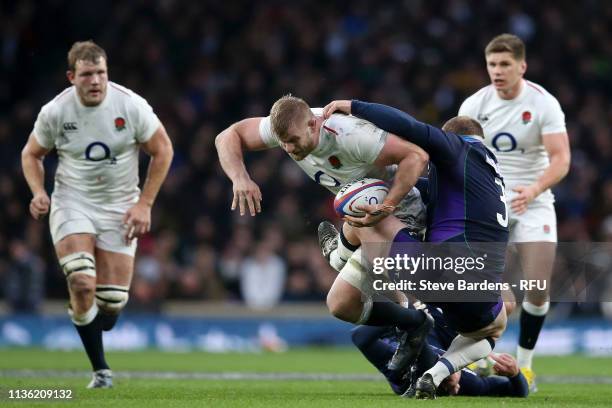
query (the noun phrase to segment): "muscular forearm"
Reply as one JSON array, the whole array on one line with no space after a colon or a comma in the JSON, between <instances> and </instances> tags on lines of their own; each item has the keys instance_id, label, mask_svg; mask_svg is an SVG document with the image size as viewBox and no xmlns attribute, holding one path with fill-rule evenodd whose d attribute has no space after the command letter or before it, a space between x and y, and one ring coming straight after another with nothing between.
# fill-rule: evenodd
<instances>
[{"instance_id":1,"label":"muscular forearm","mask_svg":"<svg viewBox=\"0 0 612 408\"><path fill-rule=\"evenodd\" d=\"M215 143L218 153L219 161L222 168L228 177L234 182L241 179L250 179L244 163L243 152L239 136L231 126L216 137Z\"/></svg>"},{"instance_id":2,"label":"muscular forearm","mask_svg":"<svg viewBox=\"0 0 612 408\"><path fill-rule=\"evenodd\" d=\"M405 195L414 187L427 164L427 157L416 152L414 152L407 156L399 163L393 183L387 196L384 201L384 204L395 206L397 206Z\"/></svg>"},{"instance_id":3,"label":"muscular forearm","mask_svg":"<svg viewBox=\"0 0 612 408\"><path fill-rule=\"evenodd\" d=\"M172 148L168 148L151 156L147 174L139 201L147 204L147 205L152 206L160 189L162 184L166 177L172 161L173 155Z\"/></svg>"},{"instance_id":4,"label":"muscular forearm","mask_svg":"<svg viewBox=\"0 0 612 408\"><path fill-rule=\"evenodd\" d=\"M538 179L535 184L537 188L537 193L540 194L560 182L568 173L570 161L569 154L557 155L551 157L549 166Z\"/></svg>"},{"instance_id":5,"label":"muscular forearm","mask_svg":"<svg viewBox=\"0 0 612 408\"><path fill-rule=\"evenodd\" d=\"M44 192L44 173L43 158L38 158L30 154L22 154L22 170L27 183L33 195Z\"/></svg>"}]
</instances>

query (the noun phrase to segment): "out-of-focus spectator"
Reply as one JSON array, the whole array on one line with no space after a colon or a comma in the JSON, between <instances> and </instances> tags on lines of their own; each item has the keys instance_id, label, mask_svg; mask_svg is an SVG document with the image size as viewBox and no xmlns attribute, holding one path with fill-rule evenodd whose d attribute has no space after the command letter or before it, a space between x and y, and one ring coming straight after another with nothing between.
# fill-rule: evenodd
<instances>
[{"instance_id":1,"label":"out-of-focus spectator","mask_svg":"<svg viewBox=\"0 0 612 408\"><path fill-rule=\"evenodd\" d=\"M273 101L289 92L321 106L333 98L360 98L390 104L439 125L457 112L459 103L487 82L482 49L494 35L514 31L526 41L530 79L557 95L565 112L573 159L569 175L555 188L560 240L587 241L602 239L601 222L612 214L612 146L609 127L612 110L612 39L608 28L612 15L612 3L599 1L542 3L489 1L476 5L463 1L374 3L311 2L245 1L195 3L169 0L154 8L145 2L126 2L103 13L90 13L89 4L62 0L51 2L6 2L0 8L0 75L0 246L0 254L8 253L7 243L25 231L25 245L42 258L48 297L65 297L65 283L46 230L27 220L27 206L31 198L20 171L20 153L40 107L68 83L54 73L65 68L65 50L73 41L93 38L113 56L108 62L114 79L146 97L164 123L175 144L175 161L153 209L150 239L156 246L148 252L143 247L136 257L145 257L129 302L140 299L155 309L165 298L178 299L185 295L206 298L213 296L202 282L212 278L194 269L195 252L203 245L214 248L215 268L229 298L240 299L239 266L258 242L269 242L273 251L288 261L288 288L294 288L297 297L309 298L302 290L308 273L311 295L322 301L335 276L318 253L315 228L321 220L335 217L328 192L307 178L280 148L247 155L248 168L263 192L263 211L256 217L240 217L231 210L231 185L221 173L214 148L214 135L241 117L266 116ZM46 188L51 191L56 154L46 156Z\"/></svg>"},{"instance_id":2,"label":"out-of-focus spectator","mask_svg":"<svg viewBox=\"0 0 612 408\"><path fill-rule=\"evenodd\" d=\"M303 269L295 269L290 272L288 277L283 299L285 301L309 301L321 298L313 292L314 287L312 274L308 271Z\"/></svg>"},{"instance_id":3,"label":"out-of-focus spectator","mask_svg":"<svg viewBox=\"0 0 612 408\"><path fill-rule=\"evenodd\" d=\"M162 267L158 260L149 255L142 255L136 260L133 280L128 307L128 311L137 311L160 312L163 301L166 298L167 286L162 274Z\"/></svg>"},{"instance_id":4,"label":"out-of-focus spectator","mask_svg":"<svg viewBox=\"0 0 612 408\"><path fill-rule=\"evenodd\" d=\"M266 243L258 243L255 248L252 255L245 258L240 268L240 286L242 296L247 306L254 309L268 309L278 304L282 297L285 284L287 270L285 262L279 256L274 253Z\"/></svg>"},{"instance_id":5,"label":"out-of-focus spectator","mask_svg":"<svg viewBox=\"0 0 612 408\"><path fill-rule=\"evenodd\" d=\"M209 300L222 300L225 296L225 290L217 272L215 251L212 247L205 245L201 245L192 251L193 259L183 268L179 272L176 282L177 290L176 296L182 300L186 299Z\"/></svg>"},{"instance_id":6,"label":"out-of-focus spectator","mask_svg":"<svg viewBox=\"0 0 612 408\"><path fill-rule=\"evenodd\" d=\"M5 296L13 312L25 312L34 313L39 311L39 306L43 302L45 297L44 282L44 264L39 256L31 251L24 241L17 239L12 239L9 244L9 248L10 260L4 285Z\"/></svg>"}]
</instances>

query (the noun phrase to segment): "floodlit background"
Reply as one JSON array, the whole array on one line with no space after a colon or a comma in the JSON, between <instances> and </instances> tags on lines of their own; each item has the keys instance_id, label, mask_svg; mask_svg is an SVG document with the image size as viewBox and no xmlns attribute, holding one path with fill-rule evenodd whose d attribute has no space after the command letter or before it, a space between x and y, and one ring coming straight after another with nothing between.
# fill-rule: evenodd
<instances>
[{"instance_id":1,"label":"floodlit background","mask_svg":"<svg viewBox=\"0 0 612 408\"><path fill-rule=\"evenodd\" d=\"M424 1L380 2L358 1L172 1L86 2L21 0L0 5L0 287L0 346L43 346L49 348L80 348L80 342L65 313L67 290L53 252L47 222L33 222L28 213L30 193L20 171L20 155L40 107L69 85L65 77L67 52L74 41L92 39L108 51L109 77L146 98L162 121L175 145L174 163L153 210L153 232L140 240L129 304L115 331L104 335L109 348L143 348L223 350L284 349L285 345L349 344L349 326L328 316L323 301L335 275L320 255L315 230L321 219L335 219L329 192L307 178L280 149L246 155L249 172L264 192L263 212L253 219L230 212L231 185L220 169L214 147L214 136L233 122L248 116L265 116L275 99L291 92L317 107L335 98L355 98L391 104L437 126L456 114L463 99L488 83L482 50L490 39L503 31L518 34L527 44L528 79L540 84L558 98L565 112L572 151L571 173L555 188L559 242L603 242L612 240L612 35L612 3L586 0L580 2ZM600 302L554 304L538 347L543 352L612 354L612 313ZM513 323L500 347L513 351L516 340L516 327ZM46 158L47 188L50 193L56 158Z\"/></svg>"}]
</instances>

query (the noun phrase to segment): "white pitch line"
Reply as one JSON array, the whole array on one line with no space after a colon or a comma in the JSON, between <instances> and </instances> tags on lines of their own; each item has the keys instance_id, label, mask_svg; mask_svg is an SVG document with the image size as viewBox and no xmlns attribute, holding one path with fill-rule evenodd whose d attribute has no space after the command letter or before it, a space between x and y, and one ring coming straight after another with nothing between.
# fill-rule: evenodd
<instances>
[{"instance_id":1,"label":"white pitch line","mask_svg":"<svg viewBox=\"0 0 612 408\"><path fill-rule=\"evenodd\" d=\"M287 372L268 373L258 372L167 372L146 371L118 371L113 373L115 378L124 379L162 379L185 380L238 380L293 381L384 381L383 376L376 374L368 374L348 373L344 374L324 373L309 373ZM66 370L40 370L18 369L5 369L0 371L0 377L39 378L85 378L91 375L89 371ZM604 376L538 376L538 383L569 384L612 384L612 377Z\"/></svg>"}]
</instances>

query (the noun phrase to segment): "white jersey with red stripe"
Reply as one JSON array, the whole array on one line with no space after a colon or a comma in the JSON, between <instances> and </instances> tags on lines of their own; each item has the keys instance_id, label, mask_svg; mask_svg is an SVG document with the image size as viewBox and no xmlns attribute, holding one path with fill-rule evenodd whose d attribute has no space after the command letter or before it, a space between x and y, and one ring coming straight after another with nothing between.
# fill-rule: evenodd
<instances>
[{"instance_id":1,"label":"white jersey with red stripe","mask_svg":"<svg viewBox=\"0 0 612 408\"><path fill-rule=\"evenodd\" d=\"M149 140L161 124L147 101L130 90L108 81L107 93L101 104L89 107L82 104L74 86L66 89L42 108L35 123L33 133L38 143L46 149L56 149L59 159L59 163L55 176L54 198L79 199L86 202L103 206L125 204L136 200L140 191L138 187L138 159L139 145Z\"/></svg>"},{"instance_id":2,"label":"white jersey with red stripe","mask_svg":"<svg viewBox=\"0 0 612 408\"><path fill-rule=\"evenodd\" d=\"M380 167L373 164L380 153L387 139L387 132L377 127L370 122L352 116L341 114L332 114L330 118L324 121L321 127L318 146L307 156L302 160L294 162L305 171L309 177L335 194L340 190L341 186L352 180L364 177L370 177L390 181L393 176L395 166ZM259 125L260 136L266 145L271 148L279 146L279 139L272 129L269 116L262 119ZM315 116L322 116L322 108L313 108L311 110Z\"/></svg>"},{"instance_id":3,"label":"white jersey with red stripe","mask_svg":"<svg viewBox=\"0 0 612 408\"><path fill-rule=\"evenodd\" d=\"M512 100L501 99L492 85L483 88L465 100L459 110L459 114L474 118L483 126L486 144L495 152L498 159L500 170L506 185L507 191L511 192L513 186L533 184L549 165L549 158L542 142L542 135L566 132L565 117L558 100L542 87L527 80L523 80L520 94ZM554 203L554 197L551 191L547 190L535 199L543 203Z\"/></svg>"}]
</instances>

